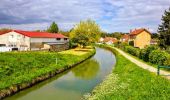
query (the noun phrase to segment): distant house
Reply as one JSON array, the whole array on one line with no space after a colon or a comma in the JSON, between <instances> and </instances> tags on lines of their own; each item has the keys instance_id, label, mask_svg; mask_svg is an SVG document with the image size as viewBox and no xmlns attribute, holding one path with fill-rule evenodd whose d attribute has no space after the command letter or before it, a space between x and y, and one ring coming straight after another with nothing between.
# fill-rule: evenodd
<instances>
[{"instance_id":1,"label":"distant house","mask_svg":"<svg viewBox=\"0 0 170 100\"><path fill-rule=\"evenodd\" d=\"M157 45L159 41L156 39L151 39L150 44L151 45Z\"/></svg>"},{"instance_id":2,"label":"distant house","mask_svg":"<svg viewBox=\"0 0 170 100\"><path fill-rule=\"evenodd\" d=\"M120 39L120 42L124 42L128 43L128 42L130 38L128 34L124 34Z\"/></svg>"},{"instance_id":3,"label":"distant house","mask_svg":"<svg viewBox=\"0 0 170 100\"><path fill-rule=\"evenodd\" d=\"M105 37L103 41L103 43L110 44L108 45L113 44L117 42L118 42L117 38L109 37Z\"/></svg>"},{"instance_id":4,"label":"distant house","mask_svg":"<svg viewBox=\"0 0 170 100\"><path fill-rule=\"evenodd\" d=\"M0 46L10 47L17 50L21 51L34 50L45 50L43 49L50 50L59 51L63 50L68 49L68 46L69 38L61 34L56 34L44 32L35 32L19 30L11 30L11 31L0 33Z\"/></svg>"},{"instance_id":5,"label":"distant house","mask_svg":"<svg viewBox=\"0 0 170 100\"><path fill-rule=\"evenodd\" d=\"M99 40L100 43L103 43L104 42L104 38L102 36Z\"/></svg>"},{"instance_id":6,"label":"distant house","mask_svg":"<svg viewBox=\"0 0 170 100\"><path fill-rule=\"evenodd\" d=\"M132 42L133 42L134 47L137 47L142 49L143 48L147 46L148 45L150 45L151 39L151 34L147 29L141 28L143 29L136 29L132 31L130 31L129 37L130 35L129 43Z\"/></svg>"}]
</instances>

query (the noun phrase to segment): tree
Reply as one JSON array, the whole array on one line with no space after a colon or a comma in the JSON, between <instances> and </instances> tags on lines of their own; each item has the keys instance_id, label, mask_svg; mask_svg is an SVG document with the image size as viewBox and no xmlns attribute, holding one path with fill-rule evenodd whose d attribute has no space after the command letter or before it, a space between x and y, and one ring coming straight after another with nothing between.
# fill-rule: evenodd
<instances>
[{"instance_id":1,"label":"tree","mask_svg":"<svg viewBox=\"0 0 170 100\"><path fill-rule=\"evenodd\" d=\"M159 34L155 33L152 33L151 36L152 39L158 39L159 38Z\"/></svg>"},{"instance_id":2,"label":"tree","mask_svg":"<svg viewBox=\"0 0 170 100\"><path fill-rule=\"evenodd\" d=\"M64 31L60 30L59 33L63 34L65 36L69 37L70 31Z\"/></svg>"},{"instance_id":3,"label":"tree","mask_svg":"<svg viewBox=\"0 0 170 100\"><path fill-rule=\"evenodd\" d=\"M112 34L112 36L118 39L120 39L122 37L122 33L118 32L116 32Z\"/></svg>"},{"instance_id":4,"label":"tree","mask_svg":"<svg viewBox=\"0 0 170 100\"><path fill-rule=\"evenodd\" d=\"M99 40L100 36L101 30L99 26L99 25L96 24L95 21L89 19L85 21L82 21L74 27L75 28L71 31L70 36L73 41L78 43L84 47L85 46L91 43L93 43Z\"/></svg>"},{"instance_id":5,"label":"tree","mask_svg":"<svg viewBox=\"0 0 170 100\"><path fill-rule=\"evenodd\" d=\"M54 33L58 33L59 29L57 24L54 22L53 22L47 30L47 32Z\"/></svg>"},{"instance_id":6,"label":"tree","mask_svg":"<svg viewBox=\"0 0 170 100\"><path fill-rule=\"evenodd\" d=\"M160 43L159 43L161 47L167 49L170 45L170 7L168 11L165 10L164 16L163 14L161 21L162 19L162 23L163 24L159 25L158 29L159 35Z\"/></svg>"}]
</instances>

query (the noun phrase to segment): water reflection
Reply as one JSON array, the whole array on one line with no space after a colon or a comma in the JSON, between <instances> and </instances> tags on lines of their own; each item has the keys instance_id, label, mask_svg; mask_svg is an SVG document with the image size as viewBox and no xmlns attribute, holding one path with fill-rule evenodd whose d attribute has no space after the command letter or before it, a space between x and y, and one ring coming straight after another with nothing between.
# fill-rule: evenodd
<instances>
[{"instance_id":1,"label":"water reflection","mask_svg":"<svg viewBox=\"0 0 170 100\"><path fill-rule=\"evenodd\" d=\"M110 72L111 74L112 69L115 64L116 60L114 55L109 51L104 49L98 48L96 48L96 55L91 58L78 65L70 70L69 70L43 82L34 86L33 87L20 92L15 95L5 99L6 100L80 100L80 99L84 93L85 94L89 92L98 84L102 82L103 78L109 74Z\"/></svg>"},{"instance_id":2,"label":"water reflection","mask_svg":"<svg viewBox=\"0 0 170 100\"><path fill-rule=\"evenodd\" d=\"M80 77L79 78L88 80L94 78L97 74L99 70L100 69L99 64L95 59L91 59L89 60L88 60L84 63L79 66L80 67L75 67L72 71L76 77Z\"/></svg>"}]
</instances>

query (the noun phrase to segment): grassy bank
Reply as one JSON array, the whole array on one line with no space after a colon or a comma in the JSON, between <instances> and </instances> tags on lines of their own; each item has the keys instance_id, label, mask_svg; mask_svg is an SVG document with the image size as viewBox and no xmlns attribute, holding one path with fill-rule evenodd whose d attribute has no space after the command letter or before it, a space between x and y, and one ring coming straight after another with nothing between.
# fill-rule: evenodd
<instances>
[{"instance_id":1,"label":"grassy bank","mask_svg":"<svg viewBox=\"0 0 170 100\"><path fill-rule=\"evenodd\" d=\"M117 62L116 66L112 73L108 76L106 78L100 85L95 88L91 94L92 95L87 95L84 97L90 100L114 100L169 100L170 98L170 81L166 79L159 76L157 76L153 73L150 73L150 72L139 67L121 55L114 49L112 47L104 46L105 47L109 49L114 53L116 54Z\"/></svg>"},{"instance_id":2,"label":"grassy bank","mask_svg":"<svg viewBox=\"0 0 170 100\"><path fill-rule=\"evenodd\" d=\"M57 53L55 52L16 52L0 53L0 98L6 96L6 95L10 95L18 91L28 87L53 76L58 73L63 71L79 63L93 55L95 52L96 51L92 48L81 49L77 48L78 49L73 49Z\"/></svg>"}]
</instances>

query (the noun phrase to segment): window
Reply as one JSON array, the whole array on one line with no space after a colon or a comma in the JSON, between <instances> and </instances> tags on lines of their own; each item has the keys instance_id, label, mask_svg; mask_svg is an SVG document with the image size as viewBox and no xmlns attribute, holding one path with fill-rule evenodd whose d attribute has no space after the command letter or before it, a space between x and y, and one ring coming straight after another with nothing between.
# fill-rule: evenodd
<instances>
[{"instance_id":1,"label":"window","mask_svg":"<svg viewBox=\"0 0 170 100\"><path fill-rule=\"evenodd\" d=\"M14 35L10 35L11 38L14 38Z\"/></svg>"},{"instance_id":2,"label":"window","mask_svg":"<svg viewBox=\"0 0 170 100\"><path fill-rule=\"evenodd\" d=\"M20 36L19 34L17 37L17 38L19 41L21 37Z\"/></svg>"},{"instance_id":3,"label":"window","mask_svg":"<svg viewBox=\"0 0 170 100\"><path fill-rule=\"evenodd\" d=\"M67 38L64 38L64 40L67 40Z\"/></svg>"},{"instance_id":4,"label":"window","mask_svg":"<svg viewBox=\"0 0 170 100\"><path fill-rule=\"evenodd\" d=\"M56 38L56 40L61 40L61 38Z\"/></svg>"},{"instance_id":5,"label":"window","mask_svg":"<svg viewBox=\"0 0 170 100\"><path fill-rule=\"evenodd\" d=\"M0 47L2 47L6 46L6 44L0 44Z\"/></svg>"}]
</instances>

